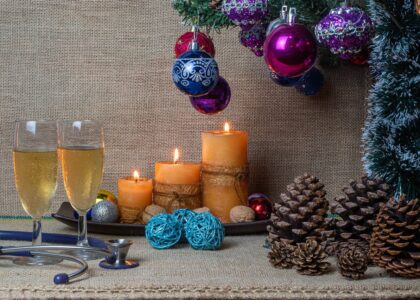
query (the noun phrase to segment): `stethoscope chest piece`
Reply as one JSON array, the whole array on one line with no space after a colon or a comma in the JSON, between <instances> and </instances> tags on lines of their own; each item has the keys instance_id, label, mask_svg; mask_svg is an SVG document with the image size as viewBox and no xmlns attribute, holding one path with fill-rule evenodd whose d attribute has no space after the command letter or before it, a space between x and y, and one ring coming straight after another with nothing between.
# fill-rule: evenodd
<instances>
[{"instance_id":1,"label":"stethoscope chest piece","mask_svg":"<svg viewBox=\"0 0 420 300\"><path fill-rule=\"evenodd\" d=\"M112 254L111 256L106 257L106 259L100 262L99 265L101 268L110 269L126 269L135 268L139 266L138 260L128 260L126 259L129 249L133 242L131 240L121 239L116 239L114 240L110 240L106 241L107 247Z\"/></svg>"}]
</instances>

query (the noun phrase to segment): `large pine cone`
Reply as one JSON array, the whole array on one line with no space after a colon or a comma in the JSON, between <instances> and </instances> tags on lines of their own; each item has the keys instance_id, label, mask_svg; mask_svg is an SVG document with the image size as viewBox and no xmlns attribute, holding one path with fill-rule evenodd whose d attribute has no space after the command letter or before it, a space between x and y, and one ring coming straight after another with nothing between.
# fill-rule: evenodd
<instances>
[{"instance_id":1,"label":"large pine cone","mask_svg":"<svg viewBox=\"0 0 420 300\"><path fill-rule=\"evenodd\" d=\"M274 210L270 219L270 224L267 228L269 233L268 240L272 243L283 240L287 243L294 244L304 242L307 237L320 237L323 233L324 221L328 208L328 202L325 197L326 193L324 186L317 178L308 174L305 174L294 179L294 183L287 186L287 192L281 195L279 200L274 204Z\"/></svg>"},{"instance_id":2,"label":"large pine cone","mask_svg":"<svg viewBox=\"0 0 420 300\"><path fill-rule=\"evenodd\" d=\"M384 205L389 198L390 194L390 187L380 179L370 179L366 176L363 176L360 183L354 180L350 181L350 186L343 188L344 196L336 197L331 206L330 212L339 216L342 220L334 222L336 233L336 241L342 241L362 240L369 243L372 226L374 225L376 216L379 212L380 208Z\"/></svg>"},{"instance_id":3,"label":"large pine cone","mask_svg":"<svg viewBox=\"0 0 420 300\"><path fill-rule=\"evenodd\" d=\"M364 275L367 269L368 263L368 257L365 250L361 247L360 247L353 243L345 244L338 250L337 256L338 266L341 274L345 277L356 279L361 279Z\"/></svg>"},{"instance_id":4,"label":"large pine cone","mask_svg":"<svg viewBox=\"0 0 420 300\"><path fill-rule=\"evenodd\" d=\"M388 202L381 210L376 219L376 224L373 229L370 247L370 257L377 265L398 276L413 278L420 278L420 203L419 199L414 199L409 201L402 195L398 201L391 198Z\"/></svg>"},{"instance_id":5,"label":"large pine cone","mask_svg":"<svg viewBox=\"0 0 420 300\"><path fill-rule=\"evenodd\" d=\"M330 263L324 261L328 256L323 249L323 247L314 239L309 239L304 243L298 243L294 255L293 262L298 272L304 275L319 275L324 273L328 271Z\"/></svg>"},{"instance_id":6,"label":"large pine cone","mask_svg":"<svg viewBox=\"0 0 420 300\"><path fill-rule=\"evenodd\" d=\"M283 269L287 268L291 268L293 265L293 254L296 247L287 243L281 241L277 241L273 243L271 250L268 255L270 262L274 267Z\"/></svg>"}]
</instances>

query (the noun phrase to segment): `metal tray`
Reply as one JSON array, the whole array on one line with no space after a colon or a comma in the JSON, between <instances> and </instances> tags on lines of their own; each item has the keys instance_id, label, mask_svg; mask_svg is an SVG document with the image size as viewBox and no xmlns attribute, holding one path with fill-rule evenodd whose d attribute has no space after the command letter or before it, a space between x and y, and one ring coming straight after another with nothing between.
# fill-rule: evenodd
<instances>
[{"instance_id":1,"label":"metal tray","mask_svg":"<svg viewBox=\"0 0 420 300\"><path fill-rule=\"evenodd\" d=\"M94 233L116 235L122 235L143 236L145 233L145 225L139 224L102 223L88 221L88 230L90 233ZM226 235L241 235L252 234L265 233L268 222L268 220L260 220L262 221L257 221L245 223L228 224L224 224ZM78 220L74 218L74 212L69 202L64 202L56 213L51 214L57 220L77 230L77 224Z\"/></svg>"}]
</instances>

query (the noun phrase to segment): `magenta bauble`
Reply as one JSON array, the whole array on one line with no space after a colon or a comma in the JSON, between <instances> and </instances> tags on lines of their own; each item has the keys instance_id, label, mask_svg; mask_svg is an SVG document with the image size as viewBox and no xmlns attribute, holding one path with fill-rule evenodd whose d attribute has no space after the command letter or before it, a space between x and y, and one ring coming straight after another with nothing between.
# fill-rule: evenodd
<instances>
[{"instance_id":1,"label":"magenta bauble","mask_svg":"<svg viewBox=\"0 0 420 300\"><path fill-rule=\"evenodd\" d=\"M294 23L292 24L283 24L274 29L267 37L264 44L264 59L269 68L274 72L279 75L287 77L293 77L300 76L311 68L315 63L317 52L317 47L315 39L310 31L306 27L301 24Z\"/></svg>"},{"instance_id":2,"label":"magenta bauble","mask_svg":"<svg viewBox=\"0 0 420 300\"><path fill-rule=\"evenodd\" d=\"M224 110L228 105L230 101L231 96L231 92L230 87L226 80L223 77L219 76L219 80L216 86L207 94L202 96L194 97L190 97L191 104L198 112L209 115L218 113Z\"/></svg>"}]
</instances>

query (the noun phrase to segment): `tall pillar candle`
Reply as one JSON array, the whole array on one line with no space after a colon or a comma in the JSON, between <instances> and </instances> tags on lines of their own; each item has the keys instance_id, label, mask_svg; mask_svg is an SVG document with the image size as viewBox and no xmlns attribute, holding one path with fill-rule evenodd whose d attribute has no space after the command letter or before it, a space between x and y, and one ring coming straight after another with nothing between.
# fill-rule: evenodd
<instances>
[{"instance_id":1,"label":"tall pillar candle","mask_svg":"<svg viewBox=\"0 0 420 300\"><path fill-rule=\"evenodd\" d=\"M185 162L180 162L178 149L175 149L174 158L173 162L167 161L155 163L155 175L154 198L155 204L164 207L169 213L179 208L184 208L193 209L201 207L201 190L200 183L201 163Z\"/></svg>"},{"instance_id":2,"label":"tall pillar candle","mask_svg":"<svg viewBox=\"0 0 420 300\"><path fill-rule=\"evenodd\" d=\"M247 205L249 168L248 167L248 134L244 131L230 130L229 126L226 122L224 130L210 131L202 133L202 191L203 205L209 208L212 213L224 223L230 223L230 210L237 205Z\"/></svg>"}]
</instances>

